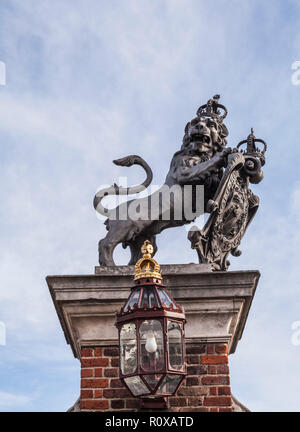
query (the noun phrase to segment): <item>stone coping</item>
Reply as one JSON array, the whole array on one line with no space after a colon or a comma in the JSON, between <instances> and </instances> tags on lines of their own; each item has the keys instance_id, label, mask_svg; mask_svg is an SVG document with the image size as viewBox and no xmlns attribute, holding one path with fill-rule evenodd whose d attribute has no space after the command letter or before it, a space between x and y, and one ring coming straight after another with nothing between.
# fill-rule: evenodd
<instances>
[{"instance_id":1,"label":"stone coping","mask_svg":"<svg viewBox=\"0 0 300 432\"><path fill-rule=\"evenodd\" d=\"M186 338L189 343L217 342L228 343L230 353L234 352L243 332L252 301L260 275L259 270L242 271L212 272L203 264L185 264L181 265L162 265L161 269L164 283L175 299L184 307L187 321L186 326ZM80 358L80 351L82 346L110 346L118 344L117 331L114 325L115 317L115 312L119 310L129 295L131 286L134 286L133 277L134 266L117 266L113 267L95 267L95 274L87 275L67 275L47 276L46 280L63 330L67 341L71 346L75 357Z\"/></svg>"}]
</instances>

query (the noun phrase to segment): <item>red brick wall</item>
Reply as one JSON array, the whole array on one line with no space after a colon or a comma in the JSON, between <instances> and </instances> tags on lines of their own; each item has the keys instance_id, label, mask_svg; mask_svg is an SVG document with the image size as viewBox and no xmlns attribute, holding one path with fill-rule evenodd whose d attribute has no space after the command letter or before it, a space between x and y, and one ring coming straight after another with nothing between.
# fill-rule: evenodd
<instances>
[{"instance_id":1,"label":"red brick wall","mask_svg":"<svg viewBox=\"0 0 300 432\"><path fill-rule=\"evenodd\" d=\"M131 397L129 392L123 385L119 379L119 352L118 348L112 347L104 347L102 348L83 348L81 352L81 384L80 407L80 411L114 411L127 410L136 411L139 405L139 401L135 398Z\"/></svg>"},{"instance_id":2,"label":"red brick wall","mask_svg":"<svg viewBox=\"0 0 300 432\"><path fill-rule=\"evenodd\" d=\"M169 398L170 406L169 411L220 411L232 411L232 403L229 374L227 344L203 344L199 345L191 344L186 346L187 376L175 396ZM119 366L118 348L112 347L95 348L82 348L81 369L81 390L80 407L81 411L139 411L139 399L133 398L118 378L119 374Z\"/></svg>"}]
</instances>

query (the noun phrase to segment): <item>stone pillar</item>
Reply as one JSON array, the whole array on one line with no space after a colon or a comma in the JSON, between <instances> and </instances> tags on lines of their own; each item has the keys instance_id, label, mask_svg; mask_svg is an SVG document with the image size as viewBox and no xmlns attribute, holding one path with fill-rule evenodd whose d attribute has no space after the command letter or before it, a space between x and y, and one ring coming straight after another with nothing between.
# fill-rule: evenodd
<instances>
[{"instance_id":1,"label":"stone pillar","mask_svg":"<svg viewBox=\"0 0 300 432\"><path fill-rule=\"evenodd\" d=\"M187 376L175 396L169 398L170 407L168 411L232 411L237 404L231 394L228 359L228 355L234 352L243 331L259 277L259 271L211 272L208 266L199 264L161 265L164 282L172 295L185 309L187 322L186 327ZM132 397L119 379L119 357L117 331L114 325L115 313L124 303L130 292L130 288L133 284L134 266L120 266L116 267L96 267L94 275L78 276L48 276L47 281L67 342L71 347L75 357L81 361L81 384L80 411L139 411L139 400Z\"/></svg>"}]
</instances>

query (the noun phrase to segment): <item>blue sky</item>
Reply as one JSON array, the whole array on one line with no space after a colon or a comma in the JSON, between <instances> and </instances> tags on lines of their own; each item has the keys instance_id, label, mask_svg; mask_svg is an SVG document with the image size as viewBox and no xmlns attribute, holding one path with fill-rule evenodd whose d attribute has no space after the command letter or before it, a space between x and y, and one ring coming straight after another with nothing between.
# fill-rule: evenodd
<instances>
[{"instance_id":1,"label":"blue sky","mask_svg":"<svg viewBox=\"0 0 300 432\"><path fill-rule=\"evenodd\" d=\"M198 107L218 92L229 111L226 123L229 130L228 145L233 147L248 135L251 128L268 143L267 162L264 181L252 189L260 196L261 206L241 245L242 257L231 259L231 270L259 269L262 274L243 335L235 354L230 357L232 391L236 397L253 411L300 410L300 347L291 344L292 322L300 320L299 247L300 238L299 123L300 87L291 84L292 63L300 59L300 3L296 0L257 1L253 0L140 0L136 1L62 0L0 1L0 60L6 63L6 86L0 86L1 197L0 228L1 243L0 258L0 320L6 324L7 344L0 347L0 411L66 411L79 396L79 364L66 344L45 281L47 274L89 274L97 263L97 242L106 233L91 205L97 186L119 180L119 176L128 175L129 185L143 178L142 170L119 168L110 163L113 159L130 154L138 154L145 158L154 170L154 184L160 184L166 175L172 155L180 147L184 126L194 115ZM175 263L196 261L195 253L189 249L185 228L164 231L159 237L157 258L160 263ZM117 253L117 263L126 263L129 254L120 248Z\"/></svg>"}]
</instances>

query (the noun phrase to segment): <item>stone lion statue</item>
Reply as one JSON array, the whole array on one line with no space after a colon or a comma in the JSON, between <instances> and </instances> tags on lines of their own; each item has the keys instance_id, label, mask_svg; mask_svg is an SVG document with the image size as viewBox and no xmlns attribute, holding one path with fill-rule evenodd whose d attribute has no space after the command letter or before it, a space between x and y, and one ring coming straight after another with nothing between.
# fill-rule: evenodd
<instances>
[{"instance_id":1,"label":"stone lion statue","mask_svg":"<svg viewBox=\"0 0 300 432\"><path fill-rule=\"evenodd\" d=\"M227 155L232 152L230 148L226 148L228 132L223 120L227 112L224 106L217 103L219 95L216 96L198 109L197 116L186 125L182 145L179 151L174 154L164 183L161 188L146 197L134 199L121 204L112 210L105 209L101 202L104 197L110 195L126 195L139 193L149 186L152 180L152 171L146 162L139 156L133 155L113 161L116 165L129 167L135 164L143 167L146 173L146 179L141 185L125 188L115 185L97 192L94 198L94 207L100 213L108 216L105 222L108 233L99 243L99 264L106 266L114 266L113 253L116 246L121 243L125 249L128 245L131 251L131 258L129 264L135 264L141 255L140 249L145 240L149 240L153 245L155 254L156 248L155 236L165 229L184 225L189 223L206 210L210 200L213 198L222 177L223 168L227 162ZM199 184L204 186L204 199L201 207L197 206L199 199L196 188ZM190 208L191 212L183 212L181 217L177 216L179 202ZM225 111L225 115L220 116L220 106ZM189 196L186 200L187 192L186 186L189 186ZM171 191L168 196L167 191Z\"/></svg>"}]
</instances>

